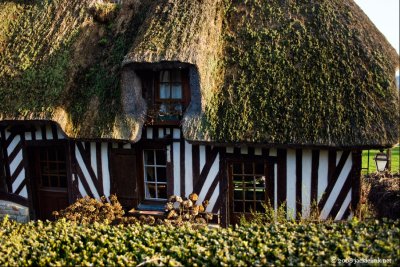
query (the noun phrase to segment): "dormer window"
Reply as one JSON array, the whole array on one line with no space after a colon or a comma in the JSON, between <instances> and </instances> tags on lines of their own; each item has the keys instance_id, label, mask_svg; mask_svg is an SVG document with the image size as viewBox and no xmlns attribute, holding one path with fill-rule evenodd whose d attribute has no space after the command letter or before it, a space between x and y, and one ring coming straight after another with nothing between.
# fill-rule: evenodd
<instances>
[{"instance_id":1,"label":"dormer window","mask_svg":"<svg viewBox=\"0 0 400 267\"><path fill-rule=\"evenodd\" d=\"M142 88L143 96L146 100L148 108L146 124L170 124L175 125L179 124L190 101L190 94L188 73L188 69L182 68L177 68L175 69L164 69L156 71L143 70L137 71L142 81Z\"/></svg>"},{"instance_id":2,"label":"dormer window","mask_svg":"<svg viewBox=\"0 0 400 267\"><path fill-rule=\"evenodd\" d=\"M159 108L159 112L158 116L162 119L167 120L178 120L182 117L183 113L184 106L183 95L183 89L182 74L180 70L163 70L159 72L159 84L157 92L156 101Z\"/></svg>"}]
</instances>

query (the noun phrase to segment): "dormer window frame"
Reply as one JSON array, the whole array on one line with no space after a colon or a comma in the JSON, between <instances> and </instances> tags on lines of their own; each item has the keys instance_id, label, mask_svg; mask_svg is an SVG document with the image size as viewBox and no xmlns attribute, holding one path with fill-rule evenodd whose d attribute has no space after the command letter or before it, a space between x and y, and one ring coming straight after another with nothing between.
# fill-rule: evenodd
<instances>
[{"instance_id":1,"label":"dormer window frame","mask_svg":"<svg viewBox=\"0 0 400 267\"><path fill-rule=\"evenodd\" d=\"M189 78L189 68L162 68L155 70L148 70L152 72L151 76L147 73L146 77L152 77L152 82L146 84L151 84L151 89L150 98L146 98L148 106L148 117L146 120L146 125L169 125L176 126L180 125L182 118L190 103L191 97ZM182 110L176 119L169 119L168 116L172 117L176 115L168 115L168 111L170 111L174 102L181 106ZM173 85L181 84L181 93L180 97L176 97L176 92L173 91ZM162 80L161 75L167 72L169 73L169 78ZM165 87L169 89L164 92L164 98L161 91L164 83ZM172 73L178 71L181 75L172 75ZM143 95L149 95L149 93L143 92ZM175 77L180 76L180 80ZM165 109L165 114L161 111Z\"/></svg>"}]
</instances>

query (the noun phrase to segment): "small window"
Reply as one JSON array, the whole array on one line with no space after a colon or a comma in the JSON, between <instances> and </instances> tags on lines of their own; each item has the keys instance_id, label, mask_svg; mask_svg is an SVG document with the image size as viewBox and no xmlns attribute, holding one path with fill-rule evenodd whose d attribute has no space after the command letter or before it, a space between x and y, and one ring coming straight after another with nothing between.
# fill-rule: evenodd
<instances>
[{"instance_id":1,"label":"small window","mask_svg":"<svg viewBox=\"0 0 400 267\"><path fill-rule=\"evenodd\" d=\"M40 172L41 174L39 179L39 184L41 188L46 187L56 188L60 188L67 189L67 175L66 168L65 153L64 149L61 149L57 147L47 147L41 149L40 154L39 162L40 166Z\"/></svg>"},{"instance_id":2,"label":"small window","mask_svg":"<svg viewBox=\"0 0 400 267\"><path fill-rule=\"evenodd\" d=\"M239 163L232 163L230 167L231 168L230 172L233 186L233 212L240 213L249 213L252 211L264 211L262 204L266 202L266 177L264 171L264 165L261 161L260 163L254 162L241 162Z\"/></svg>"},{"instance_id":3,"label":"small window","mask_svg":"<svg viewBox=\"0 0 400 267\"><path fill-rule=\"evenodd\" d=\"M166 154L166 150L162 149L147 149L143 151L144 163L144 177L145 199L148 200L167 200L167 175Z\"/></svg>"},{"instance_id":4,"label":"small window","mask_svg":"<svg viewBox=\"0 0 400 267\"><path fill-rule=\"evenodd\" d=\"M183 87L182 74L180 70L164 70L159 72L159 85L156 89L157 97L156 102L159 113L158 115L160 120L179 120L183 114L184 109L183 92Z\"/></svg>"},{"instance_id":5,"label":"small window","mask_svg":"<svg viewBox=\"0 0 400 267\"><path fill-rule=\"evenodd\" d=\"M166 69L155 71L142 70L137 72L141 79L142 83L142 94L144 99L146 99L148 107L147 114L147 124L179 124L180 121L190 101L189 74L188 69L183 68L176 69Z\"/></svg>"}]
</instances>

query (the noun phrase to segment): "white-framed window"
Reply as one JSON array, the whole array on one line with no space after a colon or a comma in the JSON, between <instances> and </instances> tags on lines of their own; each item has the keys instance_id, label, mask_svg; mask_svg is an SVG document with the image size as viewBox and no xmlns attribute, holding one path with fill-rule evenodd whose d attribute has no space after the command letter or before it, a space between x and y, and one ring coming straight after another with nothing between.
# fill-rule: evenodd
<instances>
[{"instance_id":1,"label":"white-framed window","mask_svg":"<svg viewBox=\"0 0 400 267\"><path fill-rule=\"evenodd\" d=\"M144 179L144 189L145 199L150 200L167 200L167 158L165 149L143 149Z\"/></svg>"}]
</instances>

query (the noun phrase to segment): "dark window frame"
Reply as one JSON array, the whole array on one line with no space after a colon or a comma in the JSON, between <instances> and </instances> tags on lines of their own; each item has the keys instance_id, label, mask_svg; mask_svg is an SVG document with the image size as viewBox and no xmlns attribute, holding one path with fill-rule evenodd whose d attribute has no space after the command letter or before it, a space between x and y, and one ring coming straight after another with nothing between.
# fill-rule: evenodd
<instances>
[{"instance_id":1,"label":"dark window frame","mask_svg":"<svg viewBox=\"0 0 400 267\"><path fill-rule=\"evenodd\" d=\"M274 200L274 167L277 162L276 157L264 156L237 155L235 154L230 155L225 153L226 157L226 171L228 183L229 192L228 193L228 206L229 222L234 224L235 223L239 223L240 217L243 216L251 220L251 213L245 212L234 212L234 190L233 179L231 169L232 164L245 163L261 163L264 165L265 185L265 199L264 203L268 206L269 204L273 206Z\"/></svg>"},{"instance_id":2,"label":"dark window frame","mask_svg":"<svg viewBox=\"0 0 400 267\"><path fill-rule=\"evenodd\" d=\"M191 94L189 78L189 68L164 68L159 70L142 70L138 71L138 75L142 80L142 96L146 99L148 106L147 119L145 123L147 125L173 125L171 126L179 125L184 113L189 105L191 100ZM160 86L162 82L160 80L160 76L161 72L166 71L176 71L180 71L182 90L182 97L175 99L171 97L164 99L160 97ZM173 103L178 103L182 105L182 109L181 114L177 115L178 119L168 119L168 115L160 115L160 108L162 104L170 104ZM173 81L169 81L170 86L173 84L176 82ZM172 92L171 86L170 88L170 95Z\"/></svg>"}]
</instances>

